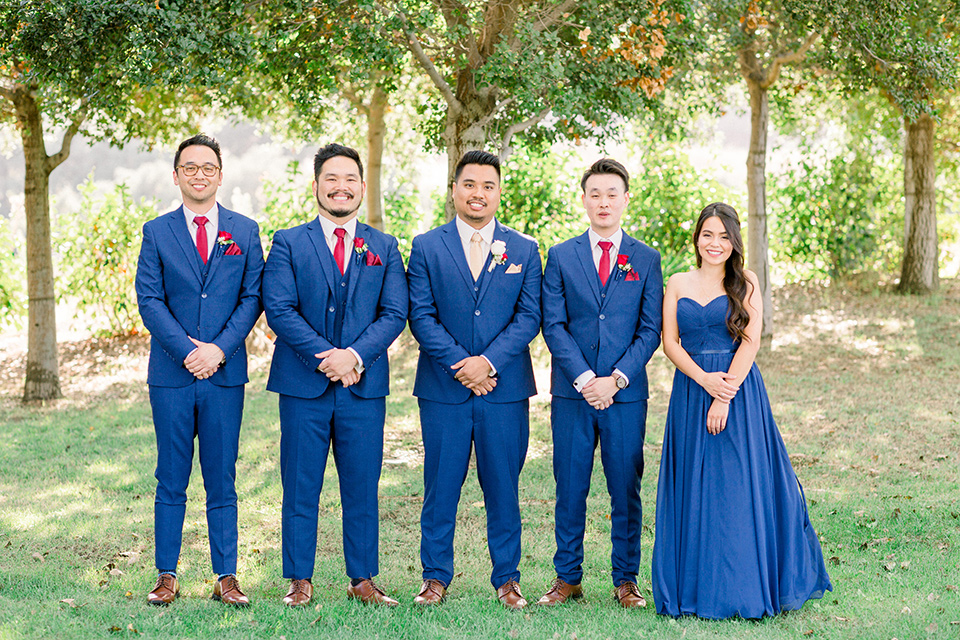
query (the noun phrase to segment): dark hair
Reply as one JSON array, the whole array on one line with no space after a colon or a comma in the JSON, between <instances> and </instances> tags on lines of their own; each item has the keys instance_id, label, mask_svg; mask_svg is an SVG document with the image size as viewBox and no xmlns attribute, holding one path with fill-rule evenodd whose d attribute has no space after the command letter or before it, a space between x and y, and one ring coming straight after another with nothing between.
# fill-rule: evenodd
<instances>
[{"instance_id":1,"label":"dark hair","mask_svg":"<svg viewBox=\"0 0 960 640\"><path fill-rule=\"evenodd\" d=\"M324 163L331 158L339 156L345 157L355 161L359 169L359 175L361 180L363 180L363 166L359 154L355 149L336 143L331 143L319 149L314 158L314 179L318 179L321 170Z\"/></svg>"},{"instance_id":2,"label":"dark hair","mask_svg":"<svg viewBox=\"0 0 960 640\"><path fill-rule=\"evenodd\" d=\"M729 300L729 308L726 320L727 329L734 339L741 340L747 338L745 331L750 319L749 314L745 307L745 301L748 295L748 284L752 287L744 273L744 251L739 219L736 210L730 205L718 202L707 205L700 213L693 236L697 268L701 266L702 260L698 246L699 235L706 220L712 217L718 217L721 221L732 245L732 255L726 260L723 286Z\"/></svg>"},{"instance_id":3,"label":"dark hair","mask_svg":"<svg viewBox=\"0 0 960 640\"><path fill-rule=\"evenodd\" d=\"M581 182L581 187L584 193L586 183L589 177L596 175L610 174L619 176L624 181L625 191L629 192L629 173L623 165L614 159L608 158L602 158L594 163L583 175Z\"/></svg>"},{"instance_id":4,"label":"dark hair","mask_svg":"<svg viewBox=\"0 0 960 640\"><path fill-rule=\"evenodd\" d=\"M215 152L217 158L218 168L222 168L222 162L220 145L216 139L203 133L200 133L182 142L179 146L174 158L174 170L176 171L179 166L182 151L188 147L193 146L205 146L211 149Z\"/></svg>"},{"instance_id":5,"label":"dark hair","mask_svg":"<svg viewBox=\"0 0 960 640\"><path fill-rule=\"evenodd\" d=\"M499 157L491 153L480 150L473 150L467 152L462 156L455 169L454 182L458 180L464 167L471 164L482 165L486 165L494 167L497 173L498 180L501 176Z\"/></svg>"}]
</instances>

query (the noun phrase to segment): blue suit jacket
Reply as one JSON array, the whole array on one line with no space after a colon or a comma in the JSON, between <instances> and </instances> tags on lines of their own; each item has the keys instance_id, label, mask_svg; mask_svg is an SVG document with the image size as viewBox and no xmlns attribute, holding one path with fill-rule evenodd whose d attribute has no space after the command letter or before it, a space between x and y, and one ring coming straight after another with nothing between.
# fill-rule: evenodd
<instances>
[{"instance_id":1,"label":"blue suit jacket","mask_svg":"<svg viewBox=\"0 0 960 640\"><path fill-rule=\"evenodd\" d=\"M662 320L663 286L659 252L624 234L618 252L626 257L639 278L631 281L615 264L607 286L602 290L593 258L588 232L549 249L543 282L542 300L544 337L552 356L551 394L565 398L582 399L572 382L589 368L599 376L609 376L617 368L628 377L630 385L616 394L615 401L628 402L648 399L648 384L645 366L659 345Z\"/></svg>"},{"instance_id":2,"label":"blue suit jacket","mask_svg":"<svg viewBox=\"0 0 960 640\"><path fill-rule=\"evenodd\" d=\"M268 324L277 336L267 389L281 394L303 398L316 398L323 394L329 383L326 375L315 370L320 361L314 354L333 348L353 348L363 360L364 371L359 382L348 389L361 398L385 397L389 392L389 368L387 349L403 329L406 320L408 299L402 259L396 239L362 223L357 224L355 237L365 239L369 252L380 257L382 265L366 265L366 259L348 246L346 259L352 261L346 271L346 305L339 344L336 339L335 317L336 291L341 276L317 218L308 223L276 233L265 267L263 281L264 306Z\"/></svg>"},{"instance_id":3,"label":"blue suit jacket","mask_svg":"<svg viewBox=\"0 0 960 640\"><path fill-rule=\"evenodd\" d=\"M413 395L421 399L452 404L464 403L473 393L455 379L452 365L469 356L484 355L497 370L498 381L494 390L483 397L489 402L502 403L518 401L537 394L528 344L538 334L541 316L539 303L542 269L537 244L534 240L497 222L493 238L505 242L507 261L490 271L491 258L489 254L477 283L473 280L454 220L414 238L408 269L411 331L420 344L420 353Z\"/></svg>"},{"instance_id":4,"label":"blue suit jacket","mask_svg":"<svg viewBox=\"0 0 960 640\"><path fill-rule=\"evenodd\" d=\"M209 379L220 387L241 385L248 382L245 339L262 311L260 292L263 258L257 222L221 206L219 210L218 232L228 232L241 251L241 255L225 255L226 246L216 243L209 259L205 278L203 264L187 225L182 207L149 221L143 226L143 237L135 281L139 310L145 326L151 332L151 345L147 381L150 385L165 387L185 387L196 379L182 364L186 356L196 348L188 337L215 344L224 352L226 362ZM208 241L216 242L215 236Z\"/></svg>"}]
</instances>

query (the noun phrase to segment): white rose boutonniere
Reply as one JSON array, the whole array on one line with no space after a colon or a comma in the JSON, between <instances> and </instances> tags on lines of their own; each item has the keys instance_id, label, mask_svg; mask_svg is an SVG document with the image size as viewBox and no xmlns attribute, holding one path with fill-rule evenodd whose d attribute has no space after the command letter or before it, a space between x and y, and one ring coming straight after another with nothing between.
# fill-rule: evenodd
<instances>
[{"instance_id":1,"label":"white rose boutonniere","mask_svg":"<svg viewBox=\"0 0 960 640\"><path fill-rule=\"evenodd\" d=\"M505 263L508 257L506 253L506 244L501 240L496 240L491 245L490 251L492 256L492 258L487 272L492 272L497 265L501 265Z\"/></svg>"}]
</instances>

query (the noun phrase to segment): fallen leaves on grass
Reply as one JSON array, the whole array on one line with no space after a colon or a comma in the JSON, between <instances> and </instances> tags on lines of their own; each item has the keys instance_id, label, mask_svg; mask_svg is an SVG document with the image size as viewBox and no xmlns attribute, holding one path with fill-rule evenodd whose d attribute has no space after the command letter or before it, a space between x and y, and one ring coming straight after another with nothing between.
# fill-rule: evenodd
<instances>
[{"instance_id":1,"label":"fallen leaves on grass","mask_svg":"<svg viewBox=\"0 0 960 640\"><path fill-rule=\"evenodd\" d=\"M83 606L76 603L76 601L72 598L66 598L61 600L58 602L65 604L74 609L79 608Z\"/></svg>"}]
</instances>

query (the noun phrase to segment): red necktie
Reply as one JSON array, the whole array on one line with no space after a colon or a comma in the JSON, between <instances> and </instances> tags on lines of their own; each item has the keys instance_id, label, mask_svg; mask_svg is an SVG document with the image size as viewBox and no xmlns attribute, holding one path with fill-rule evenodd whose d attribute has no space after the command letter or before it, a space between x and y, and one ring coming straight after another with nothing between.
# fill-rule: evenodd
<instances>
[{"instance_id":1,"label":"red necktie","mask_svg":"<svg viewBox=\"0 0 960 640\"><path fill-rule=\"evenodd\" d=\"M613 247L613 243L609 241L599 241L598 245L603 251L599 261L599 269L598 274L601 282L601 286L605 286L609 276L610 270L610 257L609 250Z\"/></svg>"},{"instance_id":2,"label":"red necktie","mask_svg":"<svg viewBox=\"0 0 960 640\"><path fill-rule=\"evenodd\" d=\"M344 261L345 245L344 243L345 229L341 228L337 228L333 231L337 238L337 242L334 249L333 254L342 276L344 272Z\"/></svg>"},{"instance_id":3,"label":"red necktie","mask_svg":"<svg viewBox=\"0 0 960 640\"><path fill-rule=\"evenodd\" d=\"M204 264L206 264L208 260L208 245L207 232L205 226L208 220L205 216L196 216L193 220L198 226L196 237L196 245L201 258Z\"/></svg>"}]
</instances>

